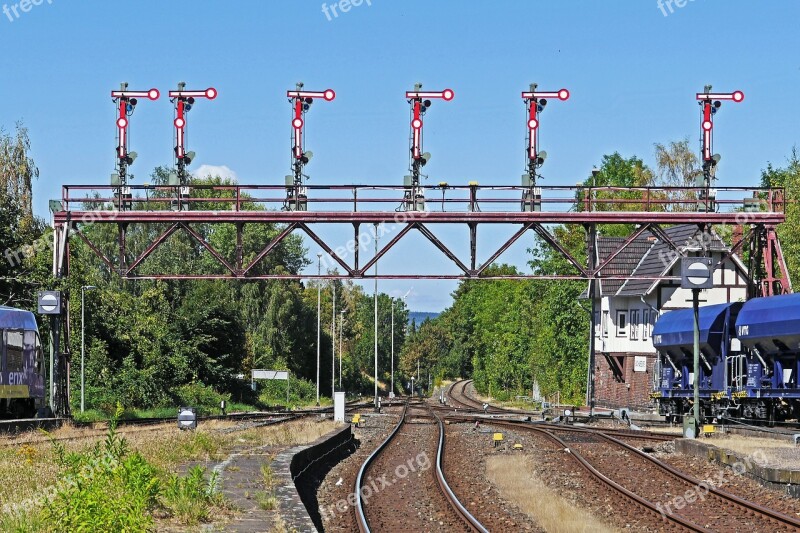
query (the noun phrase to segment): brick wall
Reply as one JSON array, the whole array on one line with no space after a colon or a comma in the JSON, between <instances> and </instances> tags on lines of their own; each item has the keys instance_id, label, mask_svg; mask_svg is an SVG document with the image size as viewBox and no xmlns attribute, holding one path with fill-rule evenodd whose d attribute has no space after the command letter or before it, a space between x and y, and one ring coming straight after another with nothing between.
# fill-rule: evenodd
<instances>
[{"instance_id":1,"label":"brick wall","mask_svg":"<svg viewBox=\"0 0 800 533\"><path fill-rule=\"evenodd\" d=\"M625 407L646 410L653 410L655 405L650 398L653 374L653 368L656 362L656 354L634 353L609 353L622 367L623 382L617 381L603 353L597 352L595 358L596 363L595 372L595 391L596 405L600 407L621 408ZM647 356L647 372L634 372L634 356Z\"/></svg>"}]
</instances>

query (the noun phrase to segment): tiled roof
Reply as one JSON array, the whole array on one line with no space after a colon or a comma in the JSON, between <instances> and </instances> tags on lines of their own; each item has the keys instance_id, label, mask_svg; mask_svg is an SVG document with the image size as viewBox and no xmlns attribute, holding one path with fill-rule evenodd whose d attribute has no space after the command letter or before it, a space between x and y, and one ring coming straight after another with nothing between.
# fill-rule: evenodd
<instances>
[{"instance_id":1,"label":"tiled roof","mask_svg":"<svg viewBox=\"0 0 800 533\"><path fill-rule=\"evenodd\" d=\"M658 277L663 276L672 265L677 257L669 244L659 239L655 234L648 230L638 237L621 252L600 272L601 276L643 276ZM727 252L729 249L717 234L712 232L711 242L704 244L699 238L700 232L697 226L692 224L661 227L665 234L681 249L700 247L708 252L718 251ZM600 286L601 296L641 296L646 294L655 281L651 279L605 280L601 279ZM597 244L599 261L601 262L624 244L625 238L599 236Z\"/></svg>"}]
</instances>

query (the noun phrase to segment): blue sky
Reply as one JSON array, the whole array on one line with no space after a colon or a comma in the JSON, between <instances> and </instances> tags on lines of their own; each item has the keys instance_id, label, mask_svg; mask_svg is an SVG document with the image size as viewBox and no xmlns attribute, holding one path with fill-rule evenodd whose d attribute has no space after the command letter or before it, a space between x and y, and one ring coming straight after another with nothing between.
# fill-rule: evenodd
<instances>
[{"instance_id":1,"label":"blue sky","mask_svg":"<svg viewBox=\"0 0 800 533\"><path fill-rule=\"evenodd\" d=\"M433 183L517 184L521 173L525 118L519 92L536 80L542 89L570 88L571 100L549 106L542 120L541 145L550 155L543 171L546 185L574 185L606 154L616 151L652 162L653 143L699 137L700 114L692 96L708 82L718 91L744 90L747 100L741 105L726 105L716 119L715 149L724 155L718 176L728 185L755 185L766 162L783 163L799 137L800 37L796 29L800 6L797 1L690 0L665 15L654 0L457 2L372 0L328 20L319 0L265 1L172 1L47 0L23 13L17 1L4 0L11 15L0 14L0 46L2 50L0 122L7 130L19 119L30 129L34 157L42 175L35 187L37 215L47 216L47 199L59 196L62 184L106 184L114 163L114 110L108 92L126 80L136 89L158 88L164 93L182 79L192 88L217 87L220 96L213 102L200 102L190 116L189 148L199 153L194 165L228 166L243 184L282 184L289 160L289 107L284 92L301 79L309 90L335 88L337 100L315 105L308 117L307 145L316 155L308 170L316 184L401 184L407 167L408 106L402 94L419 80L429 89L453 88L457 96L451 103L436 103L426 118L425 149L435 155L427 169ZM171 163L171 103L164 97L157 102L143 102L132 119L131 148L140 154L132 170L141 184L154 166ZM408 304L414 310L440 310L448 305L454 282L384 282L381 289L400 296L413 286ZM421 237L386 257L381 269L408 272L409 257L430 271L454 272ZM442 240L465 251L462 229L442 228ZM520 243L502 259L522 265L526 243ZM496 235L512 233L485 233L487 254Z\"/></svg>"}]
</instances>

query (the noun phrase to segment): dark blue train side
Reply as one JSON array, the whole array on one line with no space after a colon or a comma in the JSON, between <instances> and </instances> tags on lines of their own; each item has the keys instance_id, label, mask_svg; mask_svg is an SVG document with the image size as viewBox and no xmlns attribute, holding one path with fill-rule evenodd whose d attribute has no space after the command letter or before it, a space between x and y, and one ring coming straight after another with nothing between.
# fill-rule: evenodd
<instances>
[{"instance_id":1,"label":"dark blue train side","mask_svg":"<svg viewBox=\"0 0 800 533\"><path fill-rule=\"evenodd\" d=\"M800 294L751 299L745 303L739 302L701 307L699 311L700 337L700 386L701 412L708 418L737 418L772 422L800 418ZM691 410L693 401L693 310L687 309L665 313L658 319L653 331L653 344L659 354L657 372L660 378L653 395L659 401L659 413L669 418L677 418Z\"/></svg>"},{"instance_id":2,"label":"dark blue train side","mask_svg":"<svg viewBox=\"0 0 800 533\"><path fill-rule=\"evenodd\" d=\"M37 324L32 312L0 306L0 418L29 418L35 416L39 408L44 407L45 400L44 359Z\"/></svg>"}]
</instances>

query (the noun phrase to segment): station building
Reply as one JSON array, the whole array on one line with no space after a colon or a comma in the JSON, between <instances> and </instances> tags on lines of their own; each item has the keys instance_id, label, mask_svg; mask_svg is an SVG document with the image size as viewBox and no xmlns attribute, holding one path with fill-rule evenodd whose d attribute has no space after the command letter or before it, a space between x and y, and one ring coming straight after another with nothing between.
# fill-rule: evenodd
<instances>
[{"instance_id":1,"label":"station building","mask_svg":"<svg viewBox=\"0 0 800 533\"><path fill-rule=\"evenodd\" d=\"M692 308L692 290L680 289L680 281L638 279L625 281L601 280L596 294L595 335L595 397L597 407L628 408L643 410L656 408L649 396L654 389L654 369L657 359L651 336L654 324L661 313L677 309ZM715 232L706 243L697 225L689 224L662 228L665 234L683 251L699 255L709 255L716 263L726 257L724 264L714 272L714 288L703 291L700 296L701 306L747 300L747 268L738 256L729 254L730 249ZM680 277L680 255L668 244L649 231L645 231L618 255L600 273L605 276L623 276ZM603 261L624 244L625 238L599 236L596 248L599 262Z\"/></svg>"}]
</instances>

